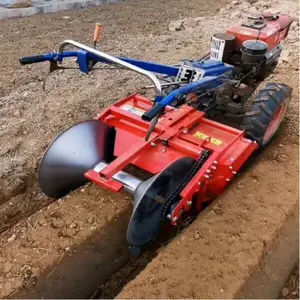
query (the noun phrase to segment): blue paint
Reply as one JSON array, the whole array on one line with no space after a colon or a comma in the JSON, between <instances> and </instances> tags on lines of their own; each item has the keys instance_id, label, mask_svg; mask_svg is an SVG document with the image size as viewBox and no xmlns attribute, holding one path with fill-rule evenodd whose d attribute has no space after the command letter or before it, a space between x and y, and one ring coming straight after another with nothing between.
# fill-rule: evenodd
<instances>
[{"instance_id":1,"label":"blue paint","mask_svg":"<svg viewBox=\"0 0 300 300\"><path fill-rule=\"evenodd\" d=\"M223 80L219 77L215 76L207 76L198 81L190 83L180 88L175 90L168 94L165 98L161 99L155 99L155 102L160 102L165 107L171 104L178 96L183 95L187 95L187 94L195 92L202 88L211 89L219 86L223 84Z\"/></svg>"},{"instance_id":2,"label":"blue paint","mask_svg":"<svg viewBox=\"0 0 300 300\"><path fill-rule=\"evenodd\" d=\"M233 70L233 66L229 65L219 61L208 59L210 60L199 61L193 62L192 65L193 67L202 69L205 73L205 76L217 76L221 75L226 72L232 71Z\"/></svg>"},{"instance_id":3,"label":"blue paint","mask_svg":"<svg viewBox=\"0 0 300 300\"><path fill-rule=\"evenodd\" d=\"M80 71L86 73L87 75L89 71L88 64L89 60L88 57L88 53L86 51L82 50L81 50L77 52L77 60L79 67Z\"/></svg>"},{"instance_id":4,"label":"blue paint","mask_svg":"<svg viewBox=\"0 0 300 300\"><path fill-rule=\"evenodd\" d=\"M157 107L152 109L152 114L156 114L158 105L160 110L169 105L179 96L186 95L190 93L196 92L203 88L206 89L212 89L217 87L224 83L224 79L230 79L232 75L233 66L214 60L207 59L195 61L188 60L184 61L182 66L191 67L193 68L191 74L193 74L193 69L199 69L203 71L202 78L187 84L169 93L166 97L158 96L154 99ZM93 61L111 64L110 62L93 54L82 50L77 51L68 51L61 53L50 53L34 57L25 58L25 62L32 63L43 61L57 61L62 62L64 58L76 57L81 72L88 73L89 71L89 62ZM170 66L157 63L133 59L132 58L118 57L121 60L148 71L174 77L176 77L181 67L174 66ZM186 79L190 80L189 77Z\"/></svg>"}]
</instances>

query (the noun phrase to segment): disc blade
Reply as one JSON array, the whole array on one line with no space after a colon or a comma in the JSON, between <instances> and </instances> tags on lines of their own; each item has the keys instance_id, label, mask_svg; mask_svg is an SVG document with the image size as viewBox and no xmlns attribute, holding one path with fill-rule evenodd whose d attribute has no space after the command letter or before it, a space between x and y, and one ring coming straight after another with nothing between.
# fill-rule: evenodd
<instances>
[{"instance_id":1,"label":"disc blade","mask_svg":"<svg viewBox=\"0 0 300 300\"><path fill-rule=\"evenodd\" d=\"M165 220L162 215L161 210L162 204L155 201L153 196L158 195L164 198L168 197L176 187L180 184L182 180L189 171L195 161L194 159L186 157L177 160L171 164L164 170L140 185L135 193L134 208L129 224L127 232L127 239L129 246L140 247L150 243L158 232L160 228L161 223Z\"/></svg>"},{"instance_id":2,"label":"disc blade","mask_svg":"<svg viewBox=\"0 0 300 300\"><path fill-rule=\"evenodd\" d=\"M55 140L50 144L43 157L40 164L38 174L38 179L41 190L49 197L57 199L63 197L71 191L79 187L87 182L84 173L90 169L96 164L102 160L106 160L113 154L114 134L114 129L102 122L97 120L89 120L77 124L69 128L55 138Z\"/></svg>"}]
</instances>

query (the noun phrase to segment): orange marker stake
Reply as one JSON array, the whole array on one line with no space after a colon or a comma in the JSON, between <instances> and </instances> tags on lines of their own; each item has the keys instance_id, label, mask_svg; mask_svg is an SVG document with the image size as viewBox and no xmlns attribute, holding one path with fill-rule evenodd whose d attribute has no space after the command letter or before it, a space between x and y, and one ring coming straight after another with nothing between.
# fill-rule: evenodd
<instances>
[{"instance_id":1,"label":"orange marker stake","mask_svg":"<svg viewBox=\"0 0 300 300\"><path fill-rule=\"evenodd\" d=\"M101 37L102 31L103 29L102 24L98 23L96 23L94 33L94 48L96 48L97 41L98 42L99 42Z\"/></svg>"}]
</instances>

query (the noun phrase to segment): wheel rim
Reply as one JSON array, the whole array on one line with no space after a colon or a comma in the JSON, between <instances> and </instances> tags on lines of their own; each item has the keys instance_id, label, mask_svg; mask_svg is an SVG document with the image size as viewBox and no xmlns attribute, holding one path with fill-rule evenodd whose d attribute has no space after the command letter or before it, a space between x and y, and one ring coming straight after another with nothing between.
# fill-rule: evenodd
<instances>
[{"instance_id":1,"label":"wheel rim","mask_svg":"<svg viewBox=\"0 0 300 300\"><path fill-rule=\"evenodd\" d=\"M263 142L263 144L265 144L270 140L277 130L281 123L287 110L288 104L285 100L285 102L281 104L275 115L274 115L272 120L269 124L264 135Z\"/></svg>"}]
</instances>

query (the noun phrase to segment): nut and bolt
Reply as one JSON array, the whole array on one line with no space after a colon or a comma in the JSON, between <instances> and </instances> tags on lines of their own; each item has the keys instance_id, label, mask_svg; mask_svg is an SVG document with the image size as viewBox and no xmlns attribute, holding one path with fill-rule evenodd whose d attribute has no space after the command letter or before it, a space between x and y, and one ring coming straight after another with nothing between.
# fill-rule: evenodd
<instances>
[{"instance_id":1,"label":"nut and bolt","mask_svg":"<svg viewBox=\"0 0 300 300\"><path fill-rule=\"evenodd\" d=\"M156 143L152 142L151 141L151 146L155 147L156 145Z\"/></svg>"},{"instance_id":2,"label":"nut and bolt","mask_svg":"<svg viewBox=\"0 0 300 300\"><path fill-rule=\"evenodd\" d=\"M188 206L192 206L192 201L188 201L187 204Z\"/></svg>"},{"instance_id":3,"label":"nut and bolt","mask_svg":"<svg viewBox=\"0 0 300 300\"><path fill-rule=\"evenodd\" d=\"M206 173L210 173L212 172L208 169L207 168Z\"/></svg>"},{"instance_id":4,"label":"nut and bolt","mask_svg":"<svg viewBox=\"0 0 300 300\"><path fill-rule=\"evenodd\" d=\"M230 179L228 178L225 180L228 182L230 182Z\"/></svg>"},{"instance_id":5,"label":"nut and bolt","mask_svg":"<svg viewBox=\"0 0 300 300\"><path fill-rule=\"evenodd\" d=\"M208 175L204 175L205 178L208 179L211 177Z\"/></svg>"},{"instance_id":6,"label":"nut and bolt","mask_svg":"<svg viewBox=\"0 0 300 300\"><path fill-rule=\"evenodd\" d=\"M215 160L214 159L213 164L217 164L219 163Z\"/></svg>"},{"instance_id":7,"label":"nut and bolt","mask_svg":"<svg viewBox=\"0 0 300 300\"><path fill-rule=\"evenodd\" d=\"M166 149L162 149L162 152L165 153L166 151Z\"/></svg>"},{"instance_id":8,"label":"nut and bolt","mask_svg":"<svg viewBox=\"0 0 300 300\"><path fill-rule=\"evenodd\" d=\"M234 168L231 166L229 166L229 169L232 170Z\"/></svg>"},{"instance_id":9,"label":"nut and bolt","mask_svg":"<svg viewBox=\"0 0 300 300\"><path fill-rule=\"evenodd\" d=\"M216 170L218 168L215 166L211 166L211 169Z\"/></svg>"}]
</instances>

